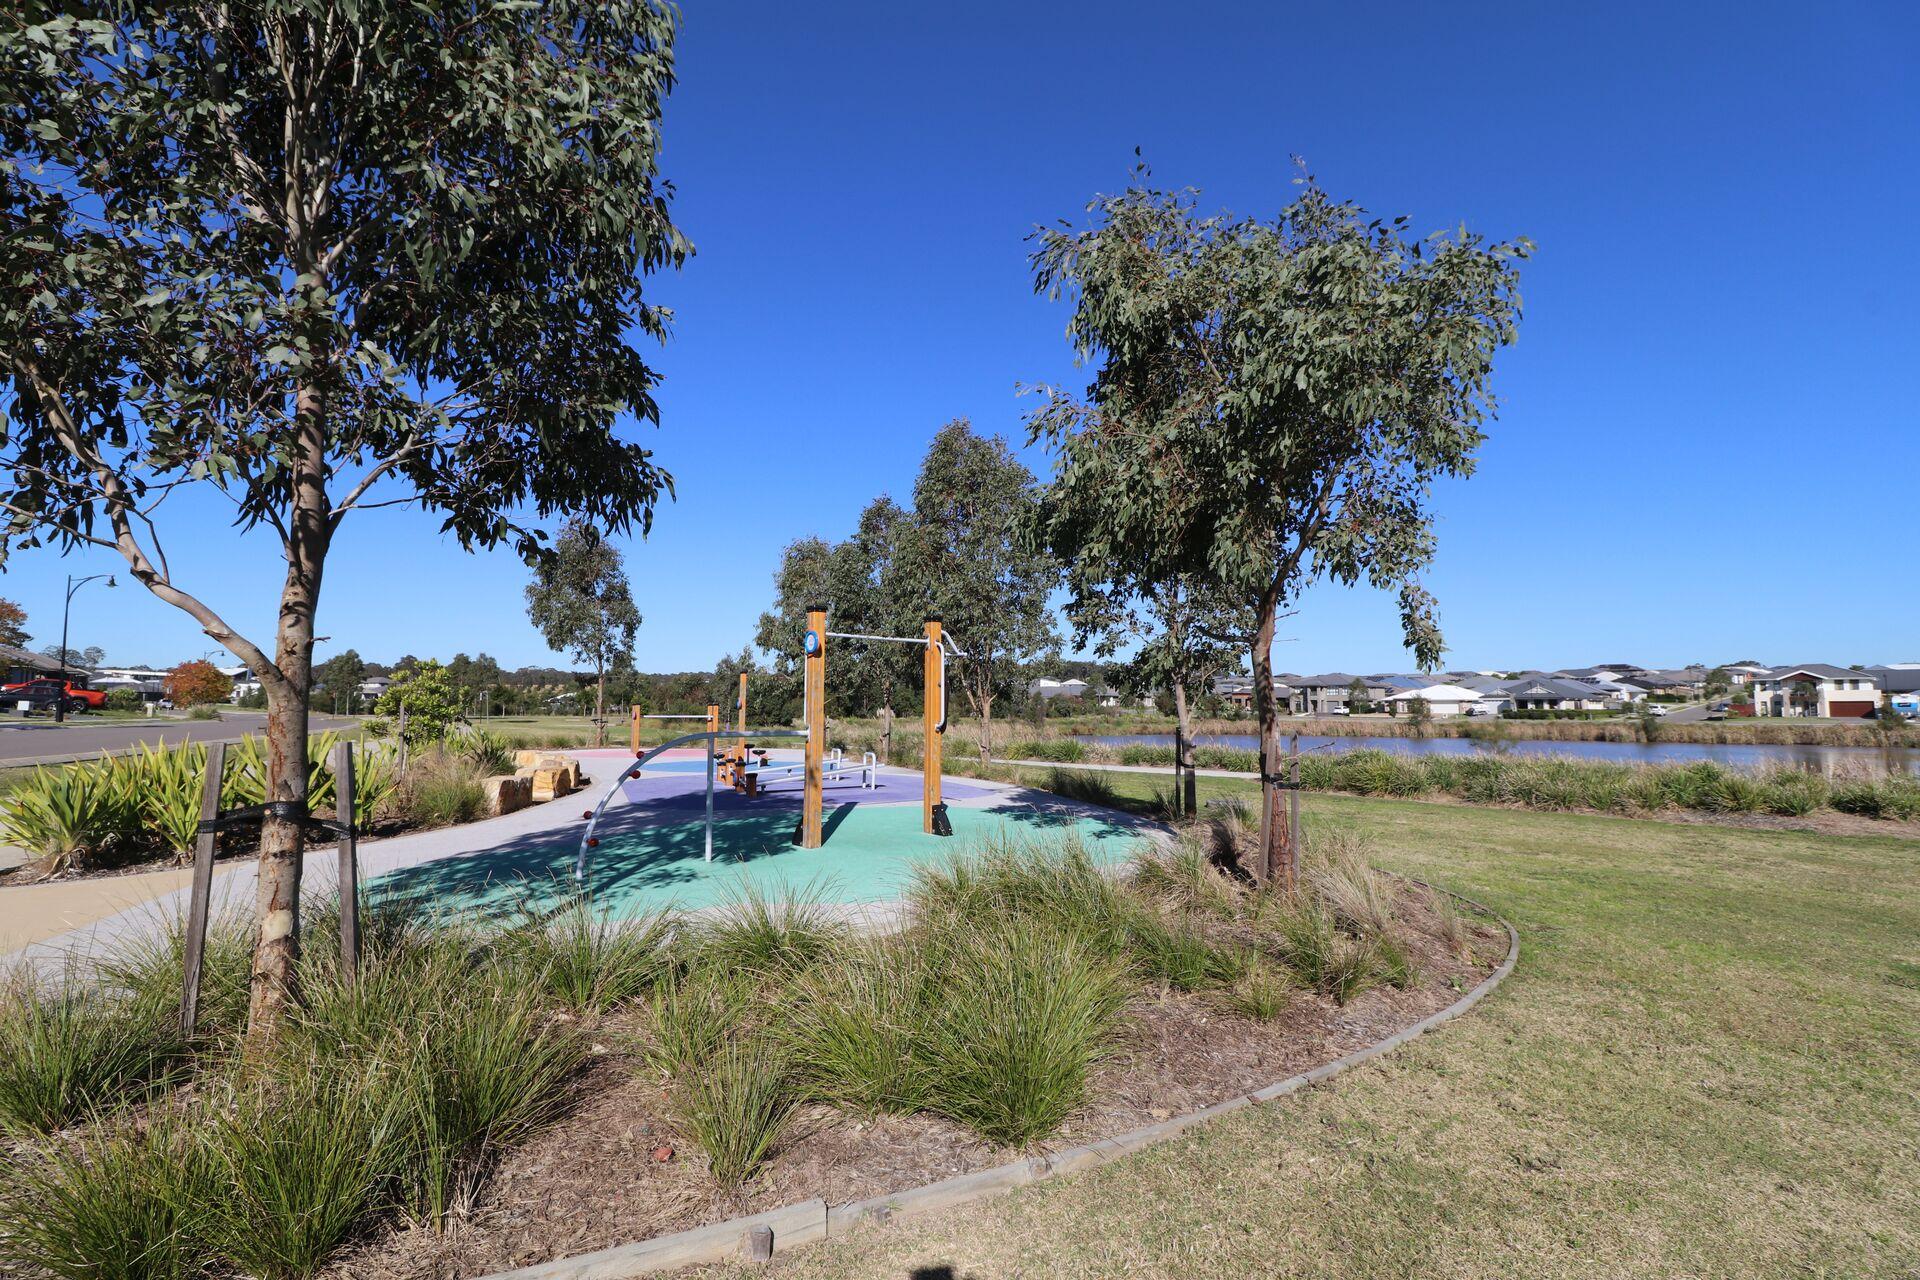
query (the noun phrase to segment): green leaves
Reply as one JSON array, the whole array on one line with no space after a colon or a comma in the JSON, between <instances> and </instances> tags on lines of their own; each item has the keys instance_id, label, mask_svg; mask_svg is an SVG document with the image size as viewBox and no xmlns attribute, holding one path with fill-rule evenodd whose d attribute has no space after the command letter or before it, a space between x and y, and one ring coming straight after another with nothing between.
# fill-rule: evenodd
<instances>
[{"instance_id":1,"label":"green leaves","mask_svg":"<svg viewBox=\"0 0 1920 1280\"><path fill-rule=\"evenodd\" d=\"M1296 199L1271 222L1196 214L1193 193L1152 190L1140 175L1127 192L1094 200L1090 228L1038 229L1033 260L1035 291L1072 302L1067 335L1098 370L1084 397L1051 390L1029 427L1058 450L1057 476L1047 491L1035 537L1073 567L1080 606L1116 605L1172 583L1258 609L1267 623L1316 578L1401 590L1406 641L1423 663L1438 659L1441 641L1432 602L1415 580L1433 554L1428 492L1435 477L1468 473L1494 405L1489 385L1493 353L1514 338L1519 312L1516 261L1529 252L1526 241L1490 246L1467 230L1411 241L1400 218L1384 224L1305 179Z\"/></svg>"},{"instance_id":2,"label":"green leaves","mask_svg":"<svg viewBox=\"0 0 1920 1280\"><path fill-rule=\"evenodd\" d=\"M97 479L103 466L129 490L172 472L236 480L242 521L286 525L296 464L319 466L343 493L384 459L385 498L398 486L445 515L447 529L467 544L535 546L538 522L573 511L612 531L645 523L671 481L630 437L628 419L654 419L654 376L628 335L664 335L664 320L642 297L641 279L691 252L672 222L657 168L660 112L673 82L674 12L649 0L525 5L269 0L221 8L218 28L194 5L122 7L85 0L50 17L30 3L27 20L0 27L0 350L26 354L29 369L0 368L0 399L19 428L5 444L8 504L43 516L14 539L72 543L109 510ZM304 394L325 416L319 452L296 432L294 404ZM215 453L242 459L237 472L198 464ZM281 464L262 472L246 464L262 452ZM63 414L78 428L63 440L53 426Z\"/></svg>"},{"instance_id":3,"label":"green leaves","mask_svg":"<svg viewBox=\"0 0 1920 1280\"><path fill-rule=\"evenodd\" d=\"M553 650L570 652L578 660L603 672L631 654L641 617L632 599L619 552L597 529L581 521L569 521L553 548L538 559L535 580L526 589L529 616Z\"/></svg>"}]
</instances>

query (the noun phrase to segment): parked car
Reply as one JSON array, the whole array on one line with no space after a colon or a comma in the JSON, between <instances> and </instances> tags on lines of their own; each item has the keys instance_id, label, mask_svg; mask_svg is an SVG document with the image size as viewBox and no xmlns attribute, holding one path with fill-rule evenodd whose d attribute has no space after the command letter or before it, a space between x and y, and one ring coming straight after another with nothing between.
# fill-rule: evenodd
<instances>
[{"instance_id":1,"label":"parked car","mask_svg":"<svg viewBox=\"0 0 1920 1280\"><path fill-rule=\"evenodd\" d=\"M1668 707L1659 704L1649 703L1645 705L1645 711L1649 714L1658 717L1664 717L1669 714Z\"/></svg>"},{"instance_id":2,"label":"parked car","mask_svg":"<svg viewBox=\"0 0 1920 1280\"><path fill-rule=\"evenodd\" d=\"M35 710L51 710L62 697L63 683L55 678L40 678L0 687L0 696L7 705L26 699L35 703ZM105 706L106 694L102 691L90 689L69 679L64 684L65 709L70 713L97 710Z\"/></svg>"}]
</instances>

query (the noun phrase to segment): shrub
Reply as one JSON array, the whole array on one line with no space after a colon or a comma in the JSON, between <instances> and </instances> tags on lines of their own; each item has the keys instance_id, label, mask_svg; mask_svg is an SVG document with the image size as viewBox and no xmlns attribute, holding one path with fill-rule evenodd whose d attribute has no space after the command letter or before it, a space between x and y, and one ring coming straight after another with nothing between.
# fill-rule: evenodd
<instances>
[{"instance_id":1,"label":"shrub","mask_svg":"<svg viewBox=\"0 0 1920 1280\"><path fill-rule=\"evenodd\" d=\"M514 769L514 752L518 749L503 736L483 730L476 730L458 739L457 751L480 775L488 777L512 773Z\"/></svg>"},{"instance_id":2,"label":"shrub","mask_svg":"<svg viewBox=\"0 0 1920 1280\"><path fill-rule=\"evenodd\" d=\"M186 1280L205 1275L204 1212L215 1193L205 1147L175 1114L161 1109L137 1127L122 1120L100 1126L74 1139L22 1154L11 1167L0 1195L0 1259L27 1274L52 1276L62 1280Z\"/></svg>"},{"instance_id":3,"label":"shrub","mask_svg":"<svg viewBox=\"0 0 1920 1280\"><path fill-rule=\"evenodd\" d=\"M1369 865L1370 842L1356 834L1335 830L1316 830L1310 840L1303 870L1306 886L1338 925L1362 936L1383 936L1392 930L1395 915L1391 892Z\"/></svg>"},{"instance_id":4,"label":"shrub","mask_svg":"<svg viewBox=\"0 0 1920 1280\"><path fill-rule=\"evenodd\" d=\"M669 1076L682 1077L702 1070L721 1048L746 1022L754 991L739 975L715 970L701 970L669 977L655 986L649 1001L650 1039L645 1051L647 1060L656 1069Z\"/></svg>"},{"instance_id":5,"label":"shrub","mask_svg":"<svg viewBox=\"0 0 1920 1280\"><path fill-rule=\"evenodd\" d=\"M1123 745L1118 754L1119 763L1132 766L1171 766L1174 762L1174 749L1170 746L1164 746L1138 743Z\"/></svg>"},{"instance_id":6,"label":"shrub","mask_svg":"<svg viewBox=\"0 0 1920 1280\"><path fill-rule=\"evenodd\" d=\"M1229 1008L1245 1017L1258 1021L1270 1021L1279 1016L1289 1003L1293 987L1284 975L1269 966L1249 961L1241 977L1224 993L1224 1002Z\"/></svg>"},{"instance_id":7,"label":"shrub","mask_svg":"<svg viewBox=\"0 0 1920 1280\"><path fill-rule=\"evenodd\" d=\"M782 1028L798 1083L809 1097L863 1113L905 1113L921 1109L927 1098L927 1067L916 1052L932 1010L935 977L923 948L898 939L885 939L851 948L836 962L804 975L792 991L791 1013Z\"/></svg>"},{"instance_id":8,"label":"shrub","mask_svg":"<svg viewBox=\"0 0 1920 1280\"><path fill-rule=\"evenodd\" d=\"M1258 768L1258 752L1232 747L1213 745L1202 745L1195 748L1194 761L1196 768L1243 772L1255 772Z\"/></svg>"},{"instance_id":9,"label":"shrub","mask_svg":"<svg viewBox=\"0 0 1920 1280\"><path fill-rule=\"evenodd\" d=\"M1119 808L1120 798L1111 781L1101 773L1096 771L1053 768L1041 784L1042 788L1064 798L1088 804L1111 808Z\"/></svg>"},{"instance_id":10,"label":"shrub","mask_svg":"<svg viewBox=\"0 0 1920 1280\"><path fill-rule=\"evenodd\" d=\"M1765 812L1778 815L1803 816L1824 807L1828 801L1828 787L1825 779L1812 771L1787 767L1767 770L1759 778L1759 807Z\"/></svg>"},{"instance_id":11,"label":"shrub","mask_svg":"<svg viewBox=\"0 0 1920 1280\"><path fill-rule=\"evenodd\" d=\"M1023 1146L1053 1133L1084 1100L1088 1073L1107 1045L1126 994L1117 970L1075 934L1016 919L986 923L957 938L945 956L933 1019L924 1043L929 1074L929 1109L964 1123L992 1143Z\"/></svg>"},{"instance_id":12,"label":"shrub","mask_svg":"<svg viewBox=\"0 0 1920 1280\"><path fill-rule=\"evenodd\" d=\"M403 1176L415 1208L437 1221L458 1204L469 1202L479 1177L494 1154L552 1116L565 1096L566 1087L586 1058L586 1046L578 1035L548 1018L528 997L484 984L463 989L429 1021L393 1088L409 1133L407 1166Z\"/></svg>"},{"instance_id":13,"label":"shrub","mask_svg":"<svg viewBox=\"0 0 1920 1280\"><path fill-rule=\"evenodd\" d=\"M1086 746L1076 739L1064 737L1050 737L1023 740L1011 743L1004 754L1013 759L1029 759L1056 762L1079 762L1086 758Z\"/></svg>"},{"instance_id":14,"label":"shrub","mask_svg":"<svg viewBox=\"0 0 1920 1280\"><path fill-rule=\"evenodd\" d=\"M1889 776L1883 777L1850 779L1833 786L1831 803L1838 811L1869 817L1908 820L1920 815L1920 780L1908 777Z\"/></svg>"},{"instance_id":15,"label":"shrub","mask_svg":"<svg viewBox=\"0 0 1920 1280\"><path fill-rule=\"evenodd\" d=\"M405 817L412 824L422 826L446 826L472 821L484 813L486 802L481 780L467 763L448 757L440 756L423 759L417 771L407 779L402 801Z\"/></svg>"},{"instance_id":16,"label":"shrub","mask_svg":"<svg viewBox=\"0 0 1920 1280\"><path fill-rule=\"evenodd\" d=\"M1170 922L1143 910L1130 924L1128 932L1128 956L1135 968L1150 980L1161 982L1174 989L1188 992L1231 986L1245 972L1245 960L1238 951L1216 946L1188 922Z\"/></svg>"},{"instance_id":17,"label":"shrub","mask_svg":"<svg viewBox=\"0 0 1920 1280\"><path fill-rule=\"evenodd\" d=\"M170 749L141 744L137 759L144 786L142 801L144 822L158 844L177 863L191 862L197 837L208 750L197 743Z\"/></svg>"},{"instance_id":18,"label":"shrub","mask_svg":"<svg viewBox=\"0 0 1920 1280\"><path fill-rule=\"evenodd\" d=\"M502 950L529 978L576 1013L601 1012L643 995L665 974L669 964L665 948L671 925L666 915L652 915L632 922L616 922L595 914L590 898L574 898L548 919L528 923L502 939Z\"/></svg>"},{"instance_id":19,"label":"shrub","mask_svg":"<svg viewBox=\"0 0 1920 1280\"><path fill-rule=\"evenodd\" d=\"M185 912L176 912L162 919L157 930L144 930L131 933L100 961L100 977L104 986L120 994L157 1024L178 1018L182 996L186 927ZM240 911L230 911L209 919L203 953L196 1035L205 1040L243 1031L247 1015L254 936L250 920Z\"/></svg>"},{"instance_id":20,"label":"shrub","mask_svg":"<svg viewBox=\"0 0 1920 1280\"><path fill-rule=\"evenodd\" d=\"M33 856L47 875L86 867L131 851L137 845L142 829L139 786L129 767L108 756L98 761L37 768L7 794L0 816L0 841L20 846Z\"/></svg>"},{"instance_id":21,"label":"shrub","mask_svg":"<svg viewBox=\"0 0 1920 1280\"><path fill-rule=\"evenodd\" d=\"M118 688L107 691L104 704L106 709L118 712L139 712L145 705L145 700L140 691L127 688Z\"/></svg>"},{"instance_id":22,"label":"shrub","mask_svg":"<svg viewBox=\"0 0 1920 1280\"><path fill-rule=\"evenodd\" d=\"M1342 934L1331 914L1310 897L1283 914L1280 925L1283 959L1302 982L1344 1005L1379 981L1376 949L1372 942Z\"/></svg>"},{"instance_id":23,"label":"shrub","mask_svg":"<svg viewBox=\"0 0 1920 1280\"><path fill-rule=\"evenodd\" d=\"M223 718L217 705L208 703L203 703L189 707L187 713L187 719L197 721L216 721Z\"/></svg>"},{"instance_id":24,"label":"shrub","mask_svg":"<svg viewBox=\"0 0 1920 1280\"><path fill-rule=\"evenodd\" d=\"M847 931L820 902L818 890L811 886L803 887L784 900L775 901L768 891L743 880L728 889L721 914L699 928L693 942L698 963L710 967L766 977L782 977L796 973L830 953L845 937Z\"/></svg>"},{"instance_id":25,"label":"shrub","mask_svg":"<svg viewBox=\"0 0 1920 1280\"><path fill-rule=\"evenodd\" d=\"M737 1189L756 1172L775 1149L794 1113L797 1104L784 1059L768 1041L756 1038L744 1044L728 1043L712 1056L703 1069L688 1079L682 1091L681 1124L686 1133L707 1154L711 1175L724 1188Z\"/></svg>"},{"instance_id":26,"label":"shrub","mask_svg":"<svg viewBox=\"0 0 1920 1280\"><path fill-rule=\"evenodd\" d=\"M213 1173L223 1191L208 1204L208 1233L213 1250L249 1274L274 1280L307 1276L323 1265L379 1200L381 1189L398 1171L405 1156L402 1139L406 1118L377 1078L308 1062L303 1069L286 1070L251 1080L237 1091L231 1108L215 1113L209 1126Z\"/></svg>"},{"instance_id":27,"label":"shrub","mask_svg":"<svg viewBox=\"0 0 1920 1280\"><path fill-rule=\"evenodd\" d=\"M1090 942L1102 955L1124 955L1136 910L1117 882L1096 864L1076 836L1068 836L1051 845L1029 844L1004 836L988 840L978 853L942 865L929 863L917 869L907 896L914 918L937 932L962 936L978 921L1025 918Z\"/></svg>"},{"instance_id":28,"label":"shrub","mask_svg":"<svg viewBox=\"0 0 1920 1280\"><path fill-rule=\"evenodd\" d=\"M1234 907L1234 887L1216 863L1216 855L1205 826L1186 829L1171 846L1139 858L1135 864L1134 885L1141 891L1182 906L1230 914Z\"/></svg>"},{"instance_id":29,"label":"shrub","mask_svg":"<svg viewBox=\"0 0 1920 1280\"><path fill-rule=\"evenodd\" d=\"M51 988L32 978L17 977L0 1008L0 1130L50 1132L65 1128L91 1112L110 1107L177 1070L184 1057L175 1019L156 1015L149 1007L76 980Z\"/></svg>"}]
</instances>

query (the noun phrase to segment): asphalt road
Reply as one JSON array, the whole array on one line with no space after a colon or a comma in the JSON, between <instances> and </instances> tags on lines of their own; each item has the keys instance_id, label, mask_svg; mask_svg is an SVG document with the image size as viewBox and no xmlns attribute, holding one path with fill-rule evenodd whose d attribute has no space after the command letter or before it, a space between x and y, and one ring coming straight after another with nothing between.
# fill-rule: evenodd
<instances>
[{"instance_id":1,"label":"asphalt road","mask_svg":"<svg viewBox=\"0 0 1920 1280\"><path fill-rule=\"evenodd\" d=\"M265 712L231 709L222 711L222 719L202 721L166 718L129 721L100 721L81 716L59 725L47 720L24 721L16 717L0 720L0 767L60 762L107 752L120 753L144 744L158 745L197 742L234 741L264 728ZM315 713L310 721L312 732L354 725L354 720Z\"/></svg>"}]
</instances>

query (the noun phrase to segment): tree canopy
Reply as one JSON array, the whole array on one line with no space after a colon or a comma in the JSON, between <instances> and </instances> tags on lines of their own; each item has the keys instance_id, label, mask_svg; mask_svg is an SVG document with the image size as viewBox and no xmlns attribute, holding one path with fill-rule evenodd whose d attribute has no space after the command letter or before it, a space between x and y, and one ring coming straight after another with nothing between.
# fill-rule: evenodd
<instances>
[{"instance_id":1,"label":"tree canopy","mask_svg":"<svg viewBox=\"0 0 1920 1280\"><path fill-rule=\"evenodd\" d=\"M604 715L604 681L609 670L630 661L636 633L643 619L633 601L619 550L595 527L575 519L567 524L551 550L539 559L534 580L526 589L529 617L552 649L566 652L593 669L597 682L596 715Z\"/></svg>"},{"instance_id":2,"label":"tree canopy","mask_svg":"<svg viewBox=\"0 0 1920 1280\"><path fill-rule=\"evenodd\" d=\"M1399 593L1404 639L1423 668L1437 664L1443 648L1434 601L1418 581L1434 550L1429 498L1436 478L1469 473L1494 403L1489 385L1493 355L1515 337L1519 313L1516 263L1530 251L1526 240L1491 245L1465 229L1412 240L1404 218L1378 221L1303 176L1297 197L1271 220L1198 212L1195 193L1158 190L1142 168L1126 191L1090 202L1090 226L1039 229L1033 263L1035 290L1071 302L1068 339L1098 369L1084 395L1051 388L1030 429L1058 452L1041 524L1043 542L1064 560L1102 566L1117 580L1152 586L1184 578L1250 610L1249 646L1265 753L1279 749L1270 657L1275 624L1314 580L1369 584ZM1279 788L1269 779L1263 821L1269 862L1282 855L1272 813Z\"/></svg>"},{"instance_id":3,"label":"tree canopy","mask_svg":"<svg viewBox=\"0 0 1920 1280\"><path fill-rule=\"evenodd\" d=\"M31 636L25 629L27 614L25 609L10 599L0 598L0 643L16 647L23 647L30 642Z\"/></svg>"},{"instance_id":4,"label":"tree canopy","mask_svg":"<svg viewBox=\"0 0 1920 1280\"><path fill-rule=\"evenodd\" d=\"M1011 691L1020 666L1059 644L1048 600L1062 579L1059 562L1029 536L1037 511L1037 481L1002 438L977 435L965 418L946 424L936 435L923 462L913 490L915 536L905 543L903 577L906 596L940 617L966 655L954 673L969 704L982 721L981 751L989 754L993 700Z\"/></svg>"},{"instance_id":5,"label":"tree canopy","mask_svg":"<svg viewBox=\"0 0 1920 1280\"><path fill-rule=\"evenodd\" d=\"M267 693L267 787L276 803L306 800L306 720L314 629L328 547L351 511L405 503L432 510L461 545L538 552L549 520L575 513L610 531L645 525L670 482L623 424L655 418L654 376L634 342L665 335L668 316L643 298L643 275L686 256L658 170L661 109L673 80L674 10L654 0L409 4L393 0L252 0L220 5L27 0L0 27L0 405L3 411L0 554L9 547L103 545L123 556L133 577L246 662ZM217 490L242 530L269 530L285 564L273 637L242 634L206 587L177 579L162 538L165 498L187 484ZM262 826L260 928L250 1025L270 1033L297 980L300 824L274 815Z\"/></svg>"}]
</instances>

